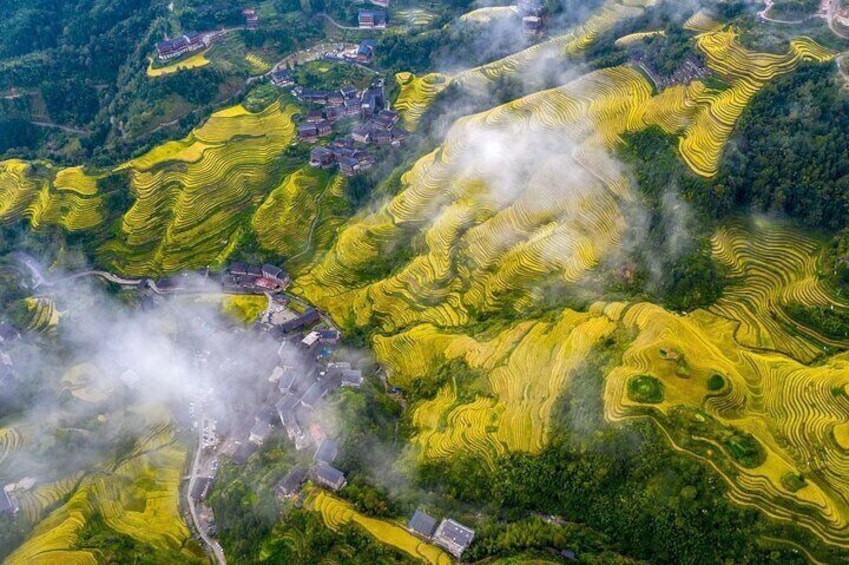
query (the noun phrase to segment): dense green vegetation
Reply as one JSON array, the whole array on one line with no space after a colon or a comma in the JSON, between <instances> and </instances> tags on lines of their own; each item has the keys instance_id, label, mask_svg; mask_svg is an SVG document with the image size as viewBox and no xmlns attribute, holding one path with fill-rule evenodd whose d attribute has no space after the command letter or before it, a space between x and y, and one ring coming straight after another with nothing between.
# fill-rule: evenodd
<instances>
[{"instance_id":1,"label":"dense green vegetation","mask_svg":"<svg viewBox=\"0 0 849 565\"><path fill-rule=\"evenodd\" d=\"M799 304L789 304L783 308L790 317L803 326L814 330L829 338L841 340L849 338L849 313L831 308L810 306Z\"/></svg>"},{"instance_id":2,"label":"dense green vegetation","mask_svg":"<svg viewBox=\"0 0 849 565\"><path fill-rule=\"evenodd\" d=\"M800 65L798 70L768 83L747 108L739 123L737 143L731 145L722 172L711 192L711 200L703 204L717 215L723 215L740 206L748 206L757 211L785 213L807 227L839 230L849 226L849 204L843 196L849 189L849 100L836 81L833 63L813 64Z\"/></svg>"},{"instance_id":3,"label":"dense green vegetation","mask_svg":"<svg viewBox=\"0 0 849 565\"><path fill-rule=\"evenodd\" d=\"M654 404L662 402L664 398L664 391L663 384L657 379L649 375L639 375L629 380L628 385L628 397L635 402Z\"/></svg>"},{"instance_id":4,"label":"dense green vegetation","mask_svg":"<svg viewBox=\"0 0 849 565\"><path fill-rule=\"evenodd\" d=\"M558 516L567 521L583 524L598 533L593 536L568 535L564 546L576 551L581 559L597 550L600 542L606 541L610 550L656 563L805 563L804 557L792 550L761 547L759 536L777 535L797 541L810 548L810 535L791 527L774 524L754 510L734 506L725 496L726 484L715 472L689 456L673 451L664 435L649 420L614 426L604 422L601 394L608 358L618 346L610 342L608 351L596 353L572 379L572 385L560 402L551 444L541 455L512 454L499 459L491 472L484 463L462 458L432 464L419 469L418 483L470 508L483 508L487 517L505 522L520 521L531 512ZM485 526L469 552L476 558L507 553L514 547L507 536L499 537L505 526L491 530ZM527 540L538 540L539 547L556 546L557 532L538 525L541 532L528 537L523 545L530 546ZM736 437L729 442L746 448L745 439Z\"/></svg>"}]
</instances>

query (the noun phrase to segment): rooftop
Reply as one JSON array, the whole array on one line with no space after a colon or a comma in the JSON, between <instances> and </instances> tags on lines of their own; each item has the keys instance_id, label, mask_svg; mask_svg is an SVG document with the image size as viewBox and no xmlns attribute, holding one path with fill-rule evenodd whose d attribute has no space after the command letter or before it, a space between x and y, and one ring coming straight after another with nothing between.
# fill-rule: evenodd
<instances>
[{"instance_id":1,"label":"rooftop","mask_svg":"<svg viewBox=\"0 0 849 565\"><path fill-rule=\"evenodd\" d=\"M416 510L407 525L408 529L424 537L430 538L436 529L437 525L436 519L423 512Z\"/></svg>"}]
</instances>

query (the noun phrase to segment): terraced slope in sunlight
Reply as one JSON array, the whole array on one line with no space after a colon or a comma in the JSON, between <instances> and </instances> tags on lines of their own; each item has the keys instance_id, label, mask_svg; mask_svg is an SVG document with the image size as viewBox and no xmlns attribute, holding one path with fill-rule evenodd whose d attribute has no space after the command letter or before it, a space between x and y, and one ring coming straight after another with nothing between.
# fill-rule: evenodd
<instances>
[{"instance_id":1,"label":"terraced slope in sunlight","mask_svg":"<svg viewBox=\"0 0 849 565\"><path fill-rule=\"evenodd\" d=\"M238 241L247 214L262 201L275 178L272 164L294 139L294 126L291 119L295 107L281 108L276 102L262 112L254 114L239 106L215 113L199 128L182 141L168 143L118 168L129 172L130 184L135 200L123 218L117 238L102 247L100 255L113 269L131 275L145 275L220 263Z\"/></svg>"},{"instance_id":2,"label":"terraced slope in sunlight","mask_svg":"<svg viewBox=\"0 0 849 565\"><path fill-rule=\"evenodd\" d=\"M325 523L330 529L335 530L346 523L355 523L380 542L393 547L425 563L432 565L450 565L452 561L448 554L436 546L424 542L411 534L402 526L388 521L368 517L356 511L350 503L336 498L324 491L314 489L309 494L307 501L307 507L320 513Z\"/></svg>"}]
</instances>

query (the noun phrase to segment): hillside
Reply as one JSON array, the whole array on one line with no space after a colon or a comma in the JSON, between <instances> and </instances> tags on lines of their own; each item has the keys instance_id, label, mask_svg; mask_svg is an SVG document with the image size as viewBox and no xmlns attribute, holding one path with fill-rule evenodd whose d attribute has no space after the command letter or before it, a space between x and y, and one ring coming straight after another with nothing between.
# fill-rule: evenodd
<instances>
[{"instance_id":1,"label":"hillside","mask_svg":"<svg viewBox=\"0 0 849 565\"><path fill-rule=\"evenodd\" d=\"M403 1L390 7L387 30L353 30L358 6L313 3L263 3L258 10L270 24L260 37L241 29L210 48L172 64L142 63L131 81L179 81L184 105L197 117L136 144L110 129L99 139L112 150L60 160L35 149L0 161L0 319L24 334L9 350L27 360L35 344L46 349L43 390L31 391L50 415L46 434L27 417L26 401L0 420L0 479L11 478L11 462L37 460L48 447L74 443L118 446L83 465L69 465L23 496L20 529L0 527L0 540L15 540L3 563L109 563L148 553L147 560L201 562L208 557L181 500L195 442L181 403L217 395L199 372L224 379L222 404L242 419L222 426L246 433L260 418L252 383L267 384L264 354L282 359L287 339L319 362L337 358L329 346L309 350L300 329L283 338L256 322L288 307L293 318L312 305L324 314L316 327L341 329L341 351L356 357L366 382L327 396L325 426L308 430L317 443L335 437L347 485L333 492L312 476L299 496L280 495L281 478L308 459L280 413L273 435L239 463L237 441L223 461L209 499L223 553L232 563L452 563L449 552L404 527L415 509L473 525L476 535L458 562L561 563L572 553L585 563L840 563L849 558L849 357L845 123L849 102L839 65L848 44L804 2L777 2L769 13L805 18L797 23L771 22L746 2L615 0L481 7ZM292 71L301 88L384 85L405 134L399 143L366 146L374 164L352 172L318 163L311 150L337 140L360 123L355 115L338 120L327 138L305 138L299 128L326 108L260 77L278 58L303 53L305 44L376 37L372 67L328 60L301 64ZM143 403L101 383L108 366L77 349L100 340L76 324L101 307L109 324L102 342L141 347L122 336L120 316L139 323L139 340L158 354L165 374L189 390ZM187 271L220 273L235 261L281 264L293 278L285 293L223 299L220 289L187 292L145 318L158 287L118 288L119 277L168 281ZM26 282L21 265L32 255L46 261L48 275L97 269L116 275L100 288L115 304L86 295L70 308L58 283ZM233 23L242 13L181 1L167 14L154 4L132 12L155 30ZM34 61L71 40L73 25L48 44L0 41L3 60ZM101 100L100 117L70 122L82 127L141 102ZM47 9L14 10L19 25ZM291 20L298 29L284 41L275 30ZM183 341L207 353L184 358ZM540 10L546 17L522 21L522 10Z\"/></svg>"}]
</instances>

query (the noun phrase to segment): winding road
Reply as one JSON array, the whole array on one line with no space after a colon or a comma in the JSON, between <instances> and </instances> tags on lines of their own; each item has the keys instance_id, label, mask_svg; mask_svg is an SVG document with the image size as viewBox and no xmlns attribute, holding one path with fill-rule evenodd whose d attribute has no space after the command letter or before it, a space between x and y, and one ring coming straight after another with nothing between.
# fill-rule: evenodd
<instances>
[{"instance_id":1,"label":"winding road","mask_svg":"<svg viewBox=\"0 0 849 565\"><path fill-rule=\"evenodd\" d=\"M226 565L226 559L222 547L217 541L212 539L205 530L201 527L195 502L191 495L198 476L203 442L204 416L201 412L198 428L198 446L196 450L188 485L186 492L186 499L192 518L194 524L203 542L212 550L215 560L218 565Z\"/></svg>"}]
</instances>

